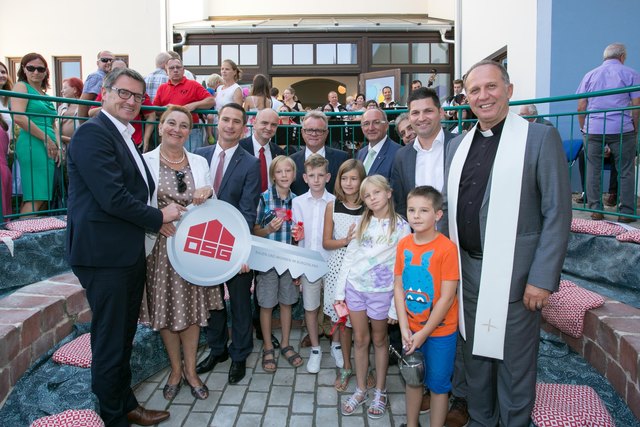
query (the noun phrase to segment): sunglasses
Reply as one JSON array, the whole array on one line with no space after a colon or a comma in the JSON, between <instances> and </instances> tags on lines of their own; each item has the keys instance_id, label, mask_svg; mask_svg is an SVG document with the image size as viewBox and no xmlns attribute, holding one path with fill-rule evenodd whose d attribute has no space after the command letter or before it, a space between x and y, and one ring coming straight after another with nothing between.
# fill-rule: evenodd
<instances>
[{"instance_id":1,"label":"sunglasses","mask_svg":"<svg viewBox=\"0 0 640 427\"><path fill-rule=\"evenodd\" d=\"M185 181L184 180L186 174L182 171L176 171L176 177L178 181L178 192L180 193L184 193L187 189L187 185Z\"/></svg>"},{"instance_id":2,"label":"sunglasses","mask_svg":"<svg viewBox=\"0 0 640 427\"><path fill-rule=\"evenodd\" d=\"M40 73L44 73L48 70L47 69L46 67L38 66L33 66L29 65L24 68L29 72L33 72L37 71Z\"/></svg>"},{"instance_id":3,"label":"sunglasses","mask_svg":"<svg viewBox=\"0 0 640 427\"><path fill-rule=\"evenodd\" d=\"M113 62L114 59L112 58L101 58L99 59L102 63L106 63Z\"/></svg>"}]
</instances>

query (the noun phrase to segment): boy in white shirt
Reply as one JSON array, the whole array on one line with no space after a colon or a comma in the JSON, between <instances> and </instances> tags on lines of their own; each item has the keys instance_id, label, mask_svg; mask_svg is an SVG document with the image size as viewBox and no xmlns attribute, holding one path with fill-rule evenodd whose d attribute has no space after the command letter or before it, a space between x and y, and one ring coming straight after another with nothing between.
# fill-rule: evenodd
<instances>
[{"instance_id":1,"label":"boy in white shirt","mask_svg":"<svg viewBox=\"0 0 640 427\"><path fill-rule=\"evenodd\" d=\"M325 208L328 202L332 201L336 198L325 189L331 175L328 171L328 160L318 154L311 154L304 163L305 172L303 178L309 187L309 191L293 199L292 206L294 223L303 222L303 235L298 244L302 247L317 251L327 260L328 254L322 247ZM305 311L305 321L311 344L310 356L306 368L309 373L319 373L322 354L318 334L318 312L321 302L321 291L323 284L323 278L311 283L304 275L299 278L302 286L303 303ZM297 230L295 234L299 238L301 233Z\"/></svg>"}]
</instances>

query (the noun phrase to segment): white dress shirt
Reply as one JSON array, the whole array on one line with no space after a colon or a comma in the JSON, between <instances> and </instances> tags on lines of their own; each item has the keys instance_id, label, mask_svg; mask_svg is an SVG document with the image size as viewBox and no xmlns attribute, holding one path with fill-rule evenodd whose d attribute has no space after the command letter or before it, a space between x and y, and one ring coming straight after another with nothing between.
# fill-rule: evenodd
<instances>
[{"instance_id":1,"label":"white dress shirt","mask_svg":"<svg viewBox=\"0 0 640 427\"><path fill-rule=\"evenodd\" d=\"M444 181L444 132L441 128L440 131L434 140L430 149L426 150L421 147L417 136L412 147L417 151L415 173L415 186L429 185L442 192Z\"/></svg>"},{"instance_id":2,"label":"white dress shirt","mask_svg":"<svg viewBox=\"0 0 640 427\"><path fill-rule=\"evenodd\" d=\"M309 158L312 154L318 154L325 158L326 158L326 153L325 146L321 147L316 153L312 152L308 147L305 147L305 160Z\"/></svg>"},{"instance_id":3,"label":"white dress shirt","mask_svg":"<svg viewBox=\"0 0 640 427\"><path fill-rule=\"evenodd\" d=\"M237 144L227 150L223 150L218 143L213 154L211 163L210 168L210 172L212 180L215 181L215 176L219 161L221 152L224 151L225 153L223 171L223 176L224 176L232 158L239 145Z\"/></svg>"},{"instance_id":4,"label":"white dress shirt","mask_svg":"<svg viewBox=\"0 0 640 427\"><path fill-rule=\"evenodd\" d=\"M323 196L317 199L313 197L310 190L292 200L293 221L296 222L302 221L304 229L304 238L298 242L299 246L319 252L326 261L330 253L322 247L325 209L328 202L335 200L335 196L331 194L325 189Z\"/></svg>"}]
</instances>

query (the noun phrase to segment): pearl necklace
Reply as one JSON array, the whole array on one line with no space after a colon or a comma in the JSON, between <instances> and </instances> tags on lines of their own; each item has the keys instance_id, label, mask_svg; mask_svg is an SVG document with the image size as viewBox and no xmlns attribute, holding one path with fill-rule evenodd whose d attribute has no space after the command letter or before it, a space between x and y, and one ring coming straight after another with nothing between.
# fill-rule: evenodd
<instances>
[{"instance_id":1,"label":"pearl necklace","mask_svg":"<svg viewBox=\"0 0 640 427\"><path fill-rule=\"evenodd\" d=\"M183 150L181 159L177 161L173 161L167 158L162 152L162 150L159 151L159 152L162 159L171 164L177 165L182 163L185 159L185 155L186 157L184 150Z\"/></svg>"}]
</instances>

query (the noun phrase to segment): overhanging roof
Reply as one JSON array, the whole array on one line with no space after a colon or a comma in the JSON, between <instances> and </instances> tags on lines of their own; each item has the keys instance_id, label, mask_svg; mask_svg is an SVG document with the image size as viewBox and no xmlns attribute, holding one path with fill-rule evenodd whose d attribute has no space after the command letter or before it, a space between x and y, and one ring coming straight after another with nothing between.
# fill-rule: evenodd
<instances>
[{"instance_id":1,"label":"overhanging roof","mask_svg":"<svg viewBox=\"0 0 640 427\"><path fill-rule=\"evenodd\" d=\"M419 32L447 30L453 29L453 21L437 18L432 18L425 14L406 15L326 15L290 16L269 16L265 17L251 16L227 16L211 17L207 20L181 23L174 24L173 29L177 32L185 32L192 34L241 33L306 32L345 32L349 31L368 32Z\"/></svg>"}]
</instances>

